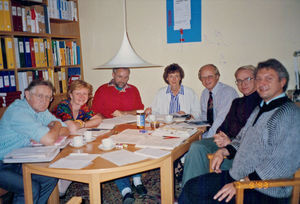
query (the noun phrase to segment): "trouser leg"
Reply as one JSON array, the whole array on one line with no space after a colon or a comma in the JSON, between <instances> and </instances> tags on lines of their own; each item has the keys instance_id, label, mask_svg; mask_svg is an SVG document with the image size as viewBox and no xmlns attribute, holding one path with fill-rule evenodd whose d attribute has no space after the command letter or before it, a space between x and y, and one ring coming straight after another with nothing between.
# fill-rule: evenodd
<instances>
[{"instance_id":1,"label":"trouser leg","mask_svg":"<svg viewBox=\"0 0 300 204\"><path fill-rule=\"evenodd\" d=\"M185 157L184 168L182 183L183 187L187 181L193 178L204 174L209 173L209 162L207 158L207 154L215 152L218 148L214 142L213 143L213 138L206 138L208 139L204 139L192 143L188 152Z\"/></svg>"},{"instance_id":2,"label":"trouser leg","mask_svg":"<svg viewBox=\"0 0 300 204\"><path fill-rule=\"evenodd\" d=\"M10 192L14 193L13 203L25 203L24 196L24 188L22 170L22 165L20 164L4 164L0 161L0 186ZM58 179L46 177L44 176L32 175L32 185L33 199L33 203L46 203L50 195L55 187L57 180Z\"/></svg>"},{"instance_id":3,"label":"trouser leg","mask_svg":"<svg viewBox=\"0 0 300 204\"><path fill-rule=\"evenodd\" d=\"M180 204L200 203L207 204L218 204L225 203L224 199L222 203L213 199L214 196L225 184L230 183L234 181L230 176L228 171L223 171L221 174L211 173L199 176L195 178L191 179L187 182L182 190L179 200ZM234 197L230 202L230 203L234 203Z\"/></svg>"}]
</instances>

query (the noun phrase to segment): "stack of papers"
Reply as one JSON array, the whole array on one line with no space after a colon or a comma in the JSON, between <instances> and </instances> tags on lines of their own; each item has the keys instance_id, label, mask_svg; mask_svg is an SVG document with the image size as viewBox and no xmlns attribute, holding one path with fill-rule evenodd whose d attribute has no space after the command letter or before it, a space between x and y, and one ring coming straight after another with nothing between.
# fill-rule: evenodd
<instances>
[{"instance_id":1,"label":"stack of papers","mask_svg":"<svg viewBox=\"0 0 300 204\"><path fill-rule=\"evenodd\" d=\"M182 143L186 138L177 136L173 137L163 137L166 135L153 135L153 131L142 130L132 129L127 129L116 135L111 136L112 140L113 139L114 143L119 143L134 144L139 148L146 148L146 147L158 149L164 149L171 150L173 149Z\"/></svg>"},{"instance_id":2,"label":"stack of papers","mask_svg":"<svg viewBox=\"0 0 300 204\"><path fill-rule=\"evenodd\" d=\"M76 169L80 169L85 167L91 164L94 159L99 156L99 154L95 154L79 153L72 153L65 157L60 159L53 163L48 167L53 168L59 168Z\"/></svg>"},{"instance_id":3,"label":"stack of papers","mask_svg":"<svg viewBox=\"0 0 300 204\"><path fill-rule=\"evenodd\" d=\"M111 130L106 129L94 128L81 128L83 129L79 129L76 133L70 135L84 135L85 130L86 131L90 131L92 132L92 136L95 137L97 137L105 134L109 132Z\"/></svg>"},{"instance_id":4,"label":"stack of papers","mask_svg":"<svg viewBox=\"0 0 300 204\"><path fill-rule=\"evenodd\" d=\"M60 149L59 147L53 146L43 146L41 147L26 147L14 150L5 156L3 162L6 163L13 163L40 162L48 162L54 159L57 154L59 153Z\"/></svg>"},{"instance_id":5,"label":"stack of papers","mask_svg":"<svg viewBox=\"0 0 300 204\"><path fill-rule=\"evenodd\" d=\"M137 119L135 115L125 115L125 116L110 118L112 119L104 119L98 127L98 128L103 129L113 129L115 125L119 125L120 124L136 122Z\"/></svg>"},{"instance_id":6,"label":"stack of papers","mask_svg":"<svg viewBox=\"0 0 300 204\"><path fill-rule=\"evenodd\" d=\"M185 138L185 139L189 137L195 133L197 132L197 128L191 127L184 127L178 124L174 124L170 125L167 125L157 129L153 132L153 135L160 136L171 136Z\"/></svg>"},{"instance_id":7,"label":"stack of papers","mask_svg":"<svg viewBox=\"0 0 300 204\"><path fill-rule=\"evenodd\" d=\"M111 138L113 139L114 143L119 143L132 144L136 144L140 141L142 140L146 140L147 138L151 137L151 135L152 131L139 130L135 129L127 129L115 135L112 135Z\"/></svg>"}]
</instances>

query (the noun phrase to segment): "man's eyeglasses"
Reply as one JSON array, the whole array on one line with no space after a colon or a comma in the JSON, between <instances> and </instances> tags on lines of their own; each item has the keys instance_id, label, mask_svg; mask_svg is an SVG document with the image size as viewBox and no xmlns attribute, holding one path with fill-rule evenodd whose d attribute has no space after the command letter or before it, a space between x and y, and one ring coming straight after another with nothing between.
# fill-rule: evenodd
<instances>
[{"instance_id":1,"label":"man's eyeglasses","mask_svg":"<svg viewBox=\"0 0 300 204\"><path fill-rule=\"evenodd\" d=\"M243 79L245 80L241 80L239 79L234 82L238 85L241 85L243 83L248 83L255 78L249 77L247 78Z\"/></svg>"},{"instance_id":2,"label":"man's eyeglasses","mask_svg":"<svg viewBox=\"0 0 300 204\"><path fill-rule=\"evenodd\" d=\"M49 96L41 94L31 93L31 94L35 96L40 100L46 99L48 101L52 101L53 99L53 97L51 96Z\"/></svg>"},{"instance_id":3,"label":"man's eyeglasses","mask_svg":"<svg viewBox=\"0 0 300 204\"><path fill-rule=\"evenodd\" d=\"M214 78L216 76L214 75L210 75L208 76L200 76L200 80L202 81L203 80L208 80L206 79L210 80Z\"/></svg>"}]
</instances>

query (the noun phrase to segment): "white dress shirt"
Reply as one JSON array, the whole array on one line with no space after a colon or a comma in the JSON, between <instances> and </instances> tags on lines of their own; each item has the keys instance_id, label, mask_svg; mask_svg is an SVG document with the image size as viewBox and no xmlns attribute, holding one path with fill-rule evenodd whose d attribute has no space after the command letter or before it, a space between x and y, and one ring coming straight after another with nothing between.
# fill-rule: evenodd
<instances>
[{"instance_id":1,"label":"white dress shirt","mask_svg":"<svg viewBox=\"0 0 300 204\"><path fill-rule=\"evenodd\" d=\"M238 94L234 88L225 84L218 82L212 91L213 103L213 115L214 121L211 127L208 132L205 133L201 136L204 138L208 138L213 137L213 136L216 132L217 128L221 125L225 118L231 106L232 100L238 97L239 97ZM209 90L205 89L202 93L200 101L201 111L201 117L200 115L201 120L207 120L207 105L209 97Z\"/></svg>"},{"instance_id":2,"label":"white dress shirt","mask_svg":"<svg viewBox=\"0 0 300 204\"><path fill-rule=\"evenodd\" d=\"M185 86L183 86L184 90L184 94L178 94L179 97L180 111L184 111L187 114L192 114L195 119L199 119L200 115L200 108L199 99L195 92L190 88ZM171 95L170 93L166 93L168 86L165 87L161 88L160 88L155 97L151 107L152 109L152 114L169 114Z\"/></svg>"}]
</instances>

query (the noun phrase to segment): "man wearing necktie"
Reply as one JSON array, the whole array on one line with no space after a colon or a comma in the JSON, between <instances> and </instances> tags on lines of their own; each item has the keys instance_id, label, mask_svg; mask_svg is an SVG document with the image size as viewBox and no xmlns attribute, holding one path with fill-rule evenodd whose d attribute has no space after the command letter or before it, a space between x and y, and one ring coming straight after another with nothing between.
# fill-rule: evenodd
<instances>
[{"instance_id":1,"label":"man wearing necktie","mask_svg":"<svg viewBox=\"0 0 300 204\"><path fill-rule=\"evenodd\" d=\"M221 125L225 118L230 108L233 99L237 98L238 94L234 88L223 83L219 82L220 74L218 68L212 64L208 64L201 67L198 74L199 79L202 83L205 88L202 93L200 101L201 111L201 117L200 115L201 120L207 120L211 126L207 132L202 135L203 138L208 138L212 137L216 132L217 128Z\"/></svg>"},{"instance_id":2,"label":"man wearing necktie","mask_svg":"<svg viewBox=\"0 0 300 204\"><path fill-rule=\"evenodd\" d=\"M233 182L238 181L256 182L260 180L277 179L291 178L300 167L300 148L300 140L299 136L300 128L300 109L286 96L285 92L288 86L289 79L289 75L285 67L277 59L269 59L269 60L259 63L255 72L256 89L262 100L258 108L257 106L248 119L246 124L240 131L230 144L218 150L214 155L211 166L215 173L205 174L191 179L185 184L178 203L197 203L200 201L203 203L235 203L234 198L236 191ZM271 188L258 188L245 190L243 203L247 204L252 203L289 203L289 198L292 192L292 187L275 187ZM220 167L223 161L225 156L229 159L233 159L233 164L229 171L222 171Z\"/></svg>"}]
</instances>

